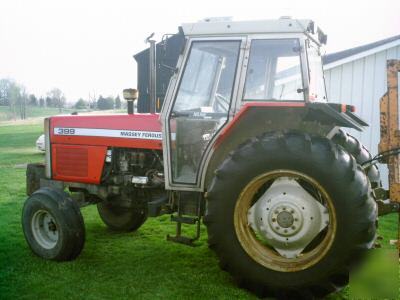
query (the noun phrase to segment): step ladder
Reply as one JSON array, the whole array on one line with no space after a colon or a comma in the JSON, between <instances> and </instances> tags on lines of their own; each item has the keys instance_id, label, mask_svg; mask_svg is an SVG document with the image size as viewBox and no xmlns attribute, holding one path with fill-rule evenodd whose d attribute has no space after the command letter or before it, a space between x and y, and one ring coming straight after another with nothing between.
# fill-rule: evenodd
<instances>
[{"instance_id":1,"label":"step ladder","mask_svg":"<svg viewBox=\"0 0 400 300\"><path fill-rule=\"evenodd\" d=\"M184 199L182 199L181 194L176 194L177 210L176 214L171 214L171 221L176 222L176 232L175 236L167 235L167 240L170 241L191 246L197 246L193 243L198 240L200 236L201 218L203 211L203 201L202 194L196 195L196 216L190 216L184 215ZM196 232L194 236L190 237L182 235L182 224L195 225L196 227Z\"/></svg>"}]
</instances>

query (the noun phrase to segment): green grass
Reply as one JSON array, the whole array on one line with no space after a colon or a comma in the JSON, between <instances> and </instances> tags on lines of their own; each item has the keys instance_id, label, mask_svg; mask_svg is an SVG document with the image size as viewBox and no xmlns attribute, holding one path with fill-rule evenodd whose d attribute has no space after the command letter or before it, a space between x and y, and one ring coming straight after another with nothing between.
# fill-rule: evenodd
<instances>
[{"instance_id":1,"label":"green grass","mask_svg":"<svg viewBox=\"0 0 400 300\"><path fill-rule=\"evenodd\" d=\"M58 108L51 107L47 107L27 106L26 109L26 117L29 118L47 117L48 116L63 114L69 114L76 111L81 112L85 112L88 110L82 110L71 108L63 108L61 113ZM0 106L0 122L4 121L19 120L18 108L16 108L16 112L11 111L8 106ZM114 113L125 113L127 109L116 109L112 111ZM110 113L111 111L107 111L105 112ZM102 111L97 111L100 112Z\"/></svg>"},{"instance_id":2,"label":"green grass","mask_svg":"<svg viewBox=\"0 0 400 300\"><path fill-rule=\"evenodd\" d=\"M255 299L253 295L237 287L227 273L220 270L216 256L207 248L205 227L202 228L202 236L198 247L192 248L164 241L166 234L175 232L168 216L149 219L137 232L120 234L110 232L102 223L97 214L95 206L82 209L86 226L86 245L78 259L72 262L59 263L42 260L31 253L24 239L20 224L21 212L25 197L25 163L43 161L43 154L34 149L35 139L42 133L42 123L33 125L0 126L0 299L153 299L157 298L168 299L230 299L234 298ZM382 242L383 251L396 251L387 243L391 239L395 239L397 234L397 215L391 215L380 219L380 234L385 238ZM329 299L349 299L349 287L340 293L332 296Z\"/></svg>"},{"instance_id":3,"label":"green grass","mask_svg":"<svg viewBox=\"0 0 400 300\"><path fill-rule=\"evenodd\" d=\"M26 117L29 118L43 117L60 114L60 113L58 108L48 107L43 107L27 106L26 109ZM7 121L15 119L19 119L18 109L16 106L16 113L12 112L8 106L0 106L0 122L3 121ZM61 113L66 114L71 113L75 109L63 109Z\"/></svg>"}]
</instances>

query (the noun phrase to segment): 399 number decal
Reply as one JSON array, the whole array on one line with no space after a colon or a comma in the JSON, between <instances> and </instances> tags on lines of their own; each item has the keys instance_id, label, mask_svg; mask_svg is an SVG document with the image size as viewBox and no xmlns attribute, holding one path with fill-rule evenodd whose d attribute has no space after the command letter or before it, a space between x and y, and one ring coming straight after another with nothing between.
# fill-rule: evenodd
<instances>
[{"instance_id":1,"label":"399 number decal","mask_svg":"<svg viewBox=\"0 0 400 300\"><path fill-rule=\"evenodd\" d=\"M74 135L75 133L75 129L71 128L57 128L57 133L55 134L62 135Z\"/></svg>"}]
</instances>

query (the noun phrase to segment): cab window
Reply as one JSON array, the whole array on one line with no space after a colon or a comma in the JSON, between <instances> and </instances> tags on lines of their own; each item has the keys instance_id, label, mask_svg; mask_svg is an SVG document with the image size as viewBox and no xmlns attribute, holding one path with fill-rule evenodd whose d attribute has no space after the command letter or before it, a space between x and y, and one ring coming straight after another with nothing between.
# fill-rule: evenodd
<instances>
[{"instance_id":1,"label":"cab window","mask_svg":"<svg viewBox=\"0 0 400 300\"><path fill-rule=\"evenodd\" d=\"M246 79L244 95L244 100L252 101L257 100L269 100L302 101L304 98L301 68L301 61L300 57L301 49L298 39L268 39L266 40L253 40L251 44L249 62Z\"/></svg>"}]
</instances>

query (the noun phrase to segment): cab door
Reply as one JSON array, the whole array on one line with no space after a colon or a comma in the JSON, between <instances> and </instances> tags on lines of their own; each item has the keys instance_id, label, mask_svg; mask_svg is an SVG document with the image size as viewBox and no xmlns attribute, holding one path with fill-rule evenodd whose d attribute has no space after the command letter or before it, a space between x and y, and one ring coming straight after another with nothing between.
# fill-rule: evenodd
<instances>
[{"instance_id":1,"label":"cab door","mask_svg":"<svg viewBox=\"0 0 400 300\"><path fill-rule=\"evenodd\" d=\"M199 190L199 177L204 156L217 134L226 124L236 98L241 58L245 42L245 38L216 38L212 39L190 39L184 53L182 63L179 74L171 80L165 103L162 112L164 161L166 181L166 188L170 188L186 190Z\"/></svg>"}]
</instances>

